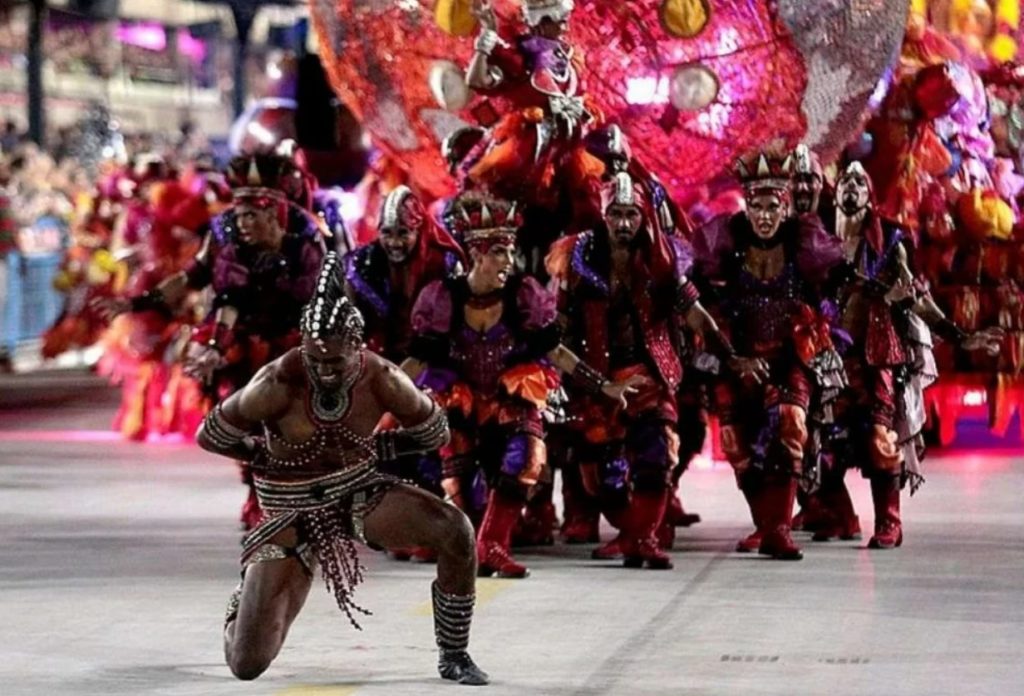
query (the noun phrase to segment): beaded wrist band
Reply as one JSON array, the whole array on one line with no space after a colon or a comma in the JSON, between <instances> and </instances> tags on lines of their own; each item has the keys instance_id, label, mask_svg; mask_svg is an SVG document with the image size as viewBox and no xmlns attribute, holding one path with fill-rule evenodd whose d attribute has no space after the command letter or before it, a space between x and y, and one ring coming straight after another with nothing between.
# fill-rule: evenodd
<instances>
[{"instance_id":1,"label":"beaded wrist band","mask_svg":"<svg viewBox=\"0 0 1024 696\"><path fill-rule=\"evenodd\" d=\"M587 392L591 394L599 394L607 383L607 381L604 376L593 368L580 360L570 376Z\"/></svg>"},{"instance_id":2,"label":"beaded wrist band","mask_svg":"<svg viewBox=\"0 0 1024 696\"><path fill-rule=\"evenodd\" d=\"M944 317L934 325L935 333L947 340L958 343L963 342L969 335L965 332L951 320L948 318Z\"/></svg>"}]
</instances>

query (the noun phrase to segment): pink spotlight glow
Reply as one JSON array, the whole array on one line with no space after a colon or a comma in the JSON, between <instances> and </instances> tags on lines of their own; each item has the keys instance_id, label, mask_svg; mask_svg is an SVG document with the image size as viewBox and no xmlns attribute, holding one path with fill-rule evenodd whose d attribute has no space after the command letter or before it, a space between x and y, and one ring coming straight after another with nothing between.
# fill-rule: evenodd
<instances>
[{"instance_id":1,"label":"pink spotlight glow","mask_svg":"<svg viewBox=\"0 0 1024 696\"><path fill-rule=\"evenodd\" d=\"M38 431L20 430L18 431L0 431L0 442L48 442L65 443L88 442L119 442L125 440L119 432L111 431L76 430L42 430Z\"/></svg>"},{"instance_id":2,"label":"pink spotlight glow","mask_svg":"<svg viewBox=\"0 0 1024 696\"><path fill-rule=\"evenodd\" d=\"M341 191L337 194L340 200L340 211L342 218L349 227L362 218L365 212L364 198L355 192Z\"/></svg>"},{"instance_id":3,"label":"pink spotlight glow","mask_svg":"<svg viewBox=\"0 0 1024 696\"><path fill-rule=\"evenodd\" d=\"M627 79L626 101L631 104L637 105L664 104L669 102L669 87L667 77L634 77Z\"/></svg>"},{"instance_id":4,"label":"pink spotlight glow","mask_svg":"<svg viewBox=\"0 0 1024 696\"><path fill-rule=\"evenodd\" d=\"M164 51L167 46L167 37L165 28L160 24L152 23L119 24L116 33L117 39L125 44L136 46L151 51Z\"/></svg>"},{"instance_id":5,"label":"pink spotlight glow","mask_svg":"<svg viewBox=\"0 0 1024 696\"><path fill-rule=\"evenodd\" d=\"M207 50L205 42L195 38L186 30L179 30L177 33L177 49L179 53L189 58L196 63L200 63L205 59Z\"/></svg>"}]
</instances>

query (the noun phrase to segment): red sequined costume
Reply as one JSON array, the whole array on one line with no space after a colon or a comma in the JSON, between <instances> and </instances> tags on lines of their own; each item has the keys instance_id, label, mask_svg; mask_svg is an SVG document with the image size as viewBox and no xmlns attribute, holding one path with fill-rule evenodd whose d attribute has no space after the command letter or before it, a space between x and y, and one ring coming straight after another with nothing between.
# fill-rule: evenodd
<instances>
[{"instance_id":1,"label":"red sequined costume","mask_svg":"<svg viewBox=\"0 0 1024 696\"><path fill-rule=\"evenodd\" d=\"M530 31L507 42L494 36L497 45L490 49L484 35L477 41L477 53L487 51L487 85L474 85L478 92L490 98L502 115L481 140L467 153L460 166L464 188L482 187L496 196L525 203L527 245L538 246L543 254L550 239L542 239L564 228L585 229L601 218L595 207L603 164L585 149L583 138L598 118L597 110L586 97L581 74L584 61L563 38L549 38L536 31L542 21L567 22L573 5L572 0L525 0L524 17Z\"/></svg>"},{"instance_id":2,"label":"red sequined costume","mask_svg":"<svg viewBox=\"0 0 1024 696\"><path fill-rule=\"evenodd\" d=\"M901 544L900 490L908 481L912 492L922 481L919 464L924 451L922 433L925 418L923 390L937 378L930 328L911 310L916 301L913 295L897 303L888 296L898 283L913 287L914 278L908 264L904 231L878 214L869 177L859 163L854 162L841 175L840 182L867 189L867 206L854 213L845 213L841 207L836 210L835 233L844 245L846 262L836 294L839 324L849 345L843 359L850 384L836 405L837 438L830 446L834 455L834 472L824 477L821 496L833 515L831 521L815 533L815 540L859 537L860 527L842 477L847 468L858 467L870 481L875 511L875 534L869 546L887 548Z\"/></svg>"},{"instance_id":3,"label":"red sequined costume","mask_svg":"<svg viewBox=\"0 0 1024 696\"><path fill-rule=\"evenodd\" d=\"M684 275L688 256L679 240L662 233L655 207L645 188L622 172L605 186L602 198L603 208L613 205L638 207L643 213L643 226L629 261L631 278L644 280L628 286L612 280L609 233L605 226L558 241L548 258L548 270L559 289L559 311L565 316L567 345L597 371L612 381L636 380L637 392L624 410L597 394L573 393L570 407L582 435L577 454L585 489L601 498L605 514L622 530L621 547L628 563L646 563L652 567L672 567L668 558L658 550L655 534L665 512L672 471L678 463L678 448L676 391L682 378L682 366L673 341L673 316L687 311L698 299L696 288Z\"/></svg>"}]
</instances>

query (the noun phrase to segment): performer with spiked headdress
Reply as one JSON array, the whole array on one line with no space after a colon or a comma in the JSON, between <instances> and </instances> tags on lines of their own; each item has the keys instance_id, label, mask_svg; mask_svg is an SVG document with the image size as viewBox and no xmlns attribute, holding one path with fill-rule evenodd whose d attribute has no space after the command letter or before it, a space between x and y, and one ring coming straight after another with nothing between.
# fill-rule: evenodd
<instances>
[{"instance_id":1,"label":"performer with spiked headdress","mask_svg":"<svg viewBox=\"0 0 1024 696\"><path fill-rule=\"evenodd\" d=\"M903 536L900 508L900 491L908 482L912 492L920 485L924 419L923 390L937 378L930 329L968 350L981 350L997 355L1002 335L998 329L966 334L936 307L925 286L915 281L906 250L904 229L878 215L870 178L860 162L853 161L843 170L836 184L835 233L843 248L845 262L835 294L840 326L851 342L843 358L850 383L837 406L837 438L832 444L835 465L823 481L820 497L832 516L815 534L815 539L858 538L861 528L843 479L847 468L859 467L870 480L875 513L874 534L869 543L870 548L890 548L901 545Z\"/></svg>"},{"instance_id":2,"label":"performer with spiked headdress","mask_svg":"<svg viewBox=\"0 0 1024 696\"><path fill-rule=\"evenodd\" d=\"M135 297L106 302L103 309L110 315L131 311L159 310L179 304L190 291L211 287L215 294L211 313L195 330L186 360L186 369L204 384L211 399L223 398L247 382L259 368L297 344L300 312L313 293L316 276L326 250L319 221L295 201L307 201L308 177L293 159L276 153L238 156L229 165L227 173L234 200L232 207L212 220L210 232L195 259L187 269L167 278L153 289ZM252 487L241 521L247 529L258 522L260 513ZM243 468L243 480L250 478Z\"/></svg>"},{"instance_id":3,"label":"performer with spiked headdress","mask_svg":"<svg viewBox=\"0 0 1024 696\"><path fill-rule=\"evenodd\" d=\"M818 310L817 298L831 270L841 261L841 248L815 215L791 217L792 156L760 151L737 163L736 172L745 192L746 212L715 219L699 230L694 240L695 273L738 351L759 359L760 366L746 375L726 375L717 383L715 401L721 423L721 443L749 505L757 530L738 545L737 551L757 551L779 559L799 559L803 555L790 536L791 515L798 482L812 488L817 482L816 434L818 423L826 418L826 403L836 397L843 381L841 360L832 348L829 325Z\"/></svg>"},{"instance_id":4,"label":"performer with spiked headdress","mask_svg":"<svg viewBox=\"0 0 1024 696\"><path fill-rule=\"evenodd\" d=\"M436 280L463 272L464 254L458 243L432 219L417 196L407 186L401 185L391 191L385 198L381 207L379 227L375 241L354 251L345 258L346 292L360 310L367 322L367 343L371 349L396 362L401 362L407 355L409 343L409 321L413 303L425 285Z\"/></svg>"},{"instance_id":5,"label":"performer with spiked headdress","mask_svg":"<svg viewBox=\"0 0 1024 696\"><path fill-rule=\"evenodd\" d=\"M757 364L737 357L723 334L699 302L696 288L687 277L691 255L680 239L666 236L655 204L644 187L622 170L602 188L604 223L600 228L558 241L548 258L548 270L558 287L559 307L566 329L567 345L579 351L591 373L578 366L577 373L588 378L576 381L572 403L582 429L580 446L576 448L587 493L600 499L604 513L622 531L617 541L595 552L600 559L622 554L628 567L671 568L671 560L659 549L655 536L665 511L678 450L676 390L682 378L682 367L671 333L672 322L677 315L695 330L704 333L729 368L745 371L757 368ZM626 408L594 397L608 379L630 384L638 391Z\"/></svg>"},{"instance_id":6,"label":"performer with spiked headdress","mask_svg":"<svg viewBox=\"0 0 1024 696\"><path fill-rule=\"evenodd\" d=\"M435 497L378 471L378 464L409 453L434 451L449 439L445 414L394 365L364 346L362 316L343 292L340 259L331 252L326 257L301 320L301 344L266 366L243 388L221 403L208 415L198 435L199 445L212 452L249 461L265 519L243 540L242 581L229 603L224 633L225 653L229 667L240 680L258 677L275 658L310 589L316 564L343 612L358 629L355 613L367 613L352 598L364 572L353 541L381 547L424 546L438 553L437 578L432 587L436 640L440 649L439 670L442 677L465 684L485 684L489 680L467 653L474 598L475 560L472 529L464 513ZM374 435L377 424L385 413L392 414L403 427Z\"/></svg>"},{"instance_id":7,"label":"performer with spiked headdress","mask_svg":"<svg viewBox=\"0 0 1024 696\"><path fill-rule=\"evenodd\" d=\"M514 203L475 194L465 194L456 199L451 212L454 228L467 250L470 263L467 275L433 282L424 288L413 310L412 325L414 337L404 369L420 383L432 389L449 412L453 434L451 443L443 449L443 487L450 500L479 520L477 548L481 574L522 578L529 570L514 560L509 551L511 534L528 496L545 473L546 461L542 410L546 408L550 391L559 385L556 368L573 375L594 374L561 344L555 300L533 277L515 275L515 239L522 220ZM593 390L618 401L633 390L629 386L591 378Z\"/></svg>"}]
</instances>

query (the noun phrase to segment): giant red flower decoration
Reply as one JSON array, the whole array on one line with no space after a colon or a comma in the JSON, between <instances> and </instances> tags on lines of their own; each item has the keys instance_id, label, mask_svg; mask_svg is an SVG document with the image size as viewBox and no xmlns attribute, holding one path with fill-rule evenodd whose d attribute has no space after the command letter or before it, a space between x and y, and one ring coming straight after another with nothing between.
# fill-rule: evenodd
<instances>
[{"instance_id":1,"label":"giant red flower decoration","mask_svg":"<svg viewBox=\"0 0 1024 696\"><path fill-rule=\"evenodd\" d=\"M637 155L675 191L705 181L728 168L737 156L770 140L806 141L826 160L834 158L859 127L869 97L900 46L909 0L631 0L577 0L569 37L585 58L587 91L607 121L620 123ZM415 185L431 196L450 193L454 184L440 156L440 140L460 123L473 123L479 98L466 103L453 68L466 66L472 52L472 38L456 38L438 29L433 12L435 0L310 0L322 58L335 89L368 130L376 143L405 164ZM518 0L492 0L504 29L521 30ZM664 7L706 15L665 21Z\"/></svg>"}]
</instances>

